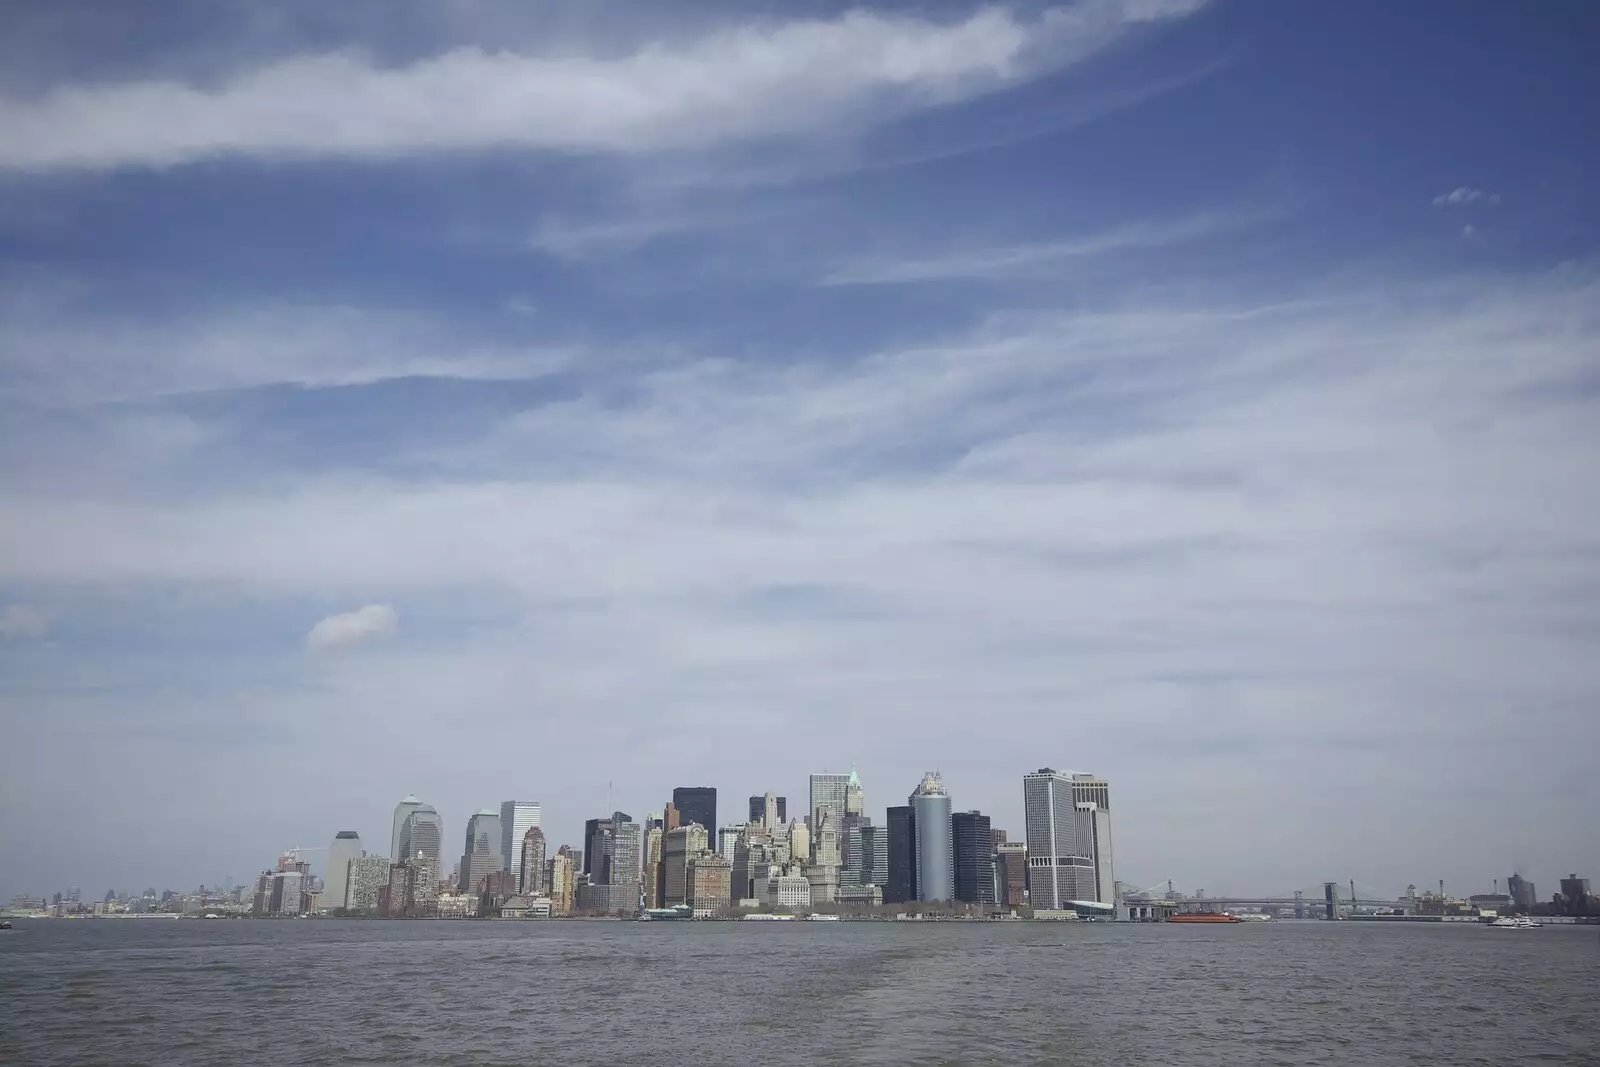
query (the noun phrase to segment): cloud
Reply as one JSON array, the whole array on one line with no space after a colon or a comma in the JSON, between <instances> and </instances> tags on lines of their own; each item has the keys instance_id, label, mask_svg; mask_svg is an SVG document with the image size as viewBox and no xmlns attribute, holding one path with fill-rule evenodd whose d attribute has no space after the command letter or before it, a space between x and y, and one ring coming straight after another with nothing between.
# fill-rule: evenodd
<instances>
[{"instance_id":1,"label":"cloud","mask_svg":"<svg viewBox=\"0 0 1600 1067\"><path fill-rule=\"evenodd\" d=\"M1131 251L1158 249L1202 239L1243 226L1282 216L1282 211L1207 212L1176 221L1139 223L1073 239L975 248L935 255L891 260L866 261L841 267L825 275L820 284L825 286L897 284L954 280L998 280L1055 272L1066 262Z\"/></svg>"},{"instance_id":2,"label":"cloud","mask_svg":"<svg viewBox=\"0 0 1600 1067\"><path fill-rule=\"evenodd\" d=\"M306 636L306 646L313 651L322 652L333 651L372 639L390 636L395 630L399 621L396 611L388 605L367 605L353 612L331 615L317 622Z\"/></svg>"},{"instance_id":3,"label":"cloud","mask_svg":"<svg viewBox=\"0 0 1600 1067\"><path fill-rule=\"evenodd\" d=\"M292 56L207 86L164 80L56 87L36 97L0 99L0 168L19 170L161 166L237 156L379 159L418 153L513 148L585 153L632 153L702 147L733 141L839 130L910 109L946 104L1000 89L1095 53L1138 24L1187 14L1200 6L1198 0L1094 0L1028 20L1000 7L982 7L963 19L945 22L853 11L837 18L715 30L691 41L649 44L622 56L526 55L467 47L391 68L352 52Z\"/></svg>"},{"instance_id":4,"label":"cloud","mask_svg":"<svg viewBox=\"0 0 1600 1067\"><path fill-rule=\"evenodd\" d=\"M19 639L44 637L50 630L54 622L47 613L36 607L25 604L9 604L0 613L0 636Z\"/></svg>"},{"instance_id":5,"label":"cloud","mask_svg":"<svg viewBox=\"0 0 1600 1067\"><path fill-rule=\"evenodd\" d=\"M1490 207L1497 206L1501 200L1501 195L1470 187L1460 187L1435 197L1432 202L1435 207L1460 207L1472 205L1478 205Z\"/></svg>"}]
</instances>

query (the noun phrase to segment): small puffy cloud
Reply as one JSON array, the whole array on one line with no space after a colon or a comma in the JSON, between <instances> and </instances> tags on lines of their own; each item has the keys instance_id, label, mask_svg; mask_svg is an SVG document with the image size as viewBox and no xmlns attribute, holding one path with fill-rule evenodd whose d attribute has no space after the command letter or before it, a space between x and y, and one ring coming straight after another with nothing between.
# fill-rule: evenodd
<instances>
[{"instance_id":1,"label":"small puffy cloud","mask_svg":"<svg viewBox=\"0 0 1600 1067\"><path fill-rule=\"evenodd\" d=\"M333 651L374 638L384 637L393 633L397 627L398 615L390 605L367 605L355 611L328 616L314 625L306 637L306 644L310 650L320 652Z\"/></svg>"},{"instance_id":2,"label":"small puffy cloud","mask_svg":"<svg viewBox=\"0 0 1600 1067\"><path fill-rule=\"evenodd\" d=\"M1471 205L1478 205L1492 207L1498 205L1501 198L1499 194L1464 186L1436 196L1432 202L1435 207L1459 207Z\"/></svg>"},{"instance_id":3,"label":"small puffy cloud","mask_svg":"<svg viewBox=\"0 0 1600 1067\"><path fill-rule=\"evenodd\" d=\"M24 604L10 604L0 614L0 637L21 639L43 637L51 628L52 620L45 612L38 608Z\"/></svg>"}]
</instances>

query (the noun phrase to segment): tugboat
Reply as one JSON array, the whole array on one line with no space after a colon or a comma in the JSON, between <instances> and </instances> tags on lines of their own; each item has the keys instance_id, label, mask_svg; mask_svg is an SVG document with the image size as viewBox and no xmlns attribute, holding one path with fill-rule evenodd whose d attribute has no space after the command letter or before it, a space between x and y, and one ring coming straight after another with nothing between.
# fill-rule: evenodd
<instances>
[{"instance_id":1,"label":"tugboat","mask_svg":"<svg viewBox=\"0 0 1600 1067\"><path fill-rule=\"evenodd\" d=\"M10 930L14 928L10 920L0 920L0 930Z\"/></svg>"},{"instance_id":2,"label":"tugboat","mask_svg":"<svg viewBox=\"0 0 1600 1067\"><path fill-rule=\"evenodd\" d=\"M1238 923L1242 921L1237 917L1227 913L1205 911L1176 913L1172 915L1165 921L1172 923Z\"/></svg>"}]
</instances>

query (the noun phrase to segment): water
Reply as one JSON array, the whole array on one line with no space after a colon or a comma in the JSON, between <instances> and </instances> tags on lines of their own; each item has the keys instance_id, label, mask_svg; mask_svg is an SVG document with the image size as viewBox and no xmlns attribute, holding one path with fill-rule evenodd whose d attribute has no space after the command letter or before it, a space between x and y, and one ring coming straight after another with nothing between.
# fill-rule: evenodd
<instances>
[{"instance_id":1,"label":"water","mask_svg":"<svg viewBox=\"0 0 1600 1067\"><path fill-rule=\"evenodd\" d=\"M1600 1063L1600 929L1551 927L1529 931L1342 923L1287 923L1218 927L1027 924L198 921L26 921L0 936L0 1063L30 1067L110 1065L361 1064L492 1067L496 1065L800 1065L805 1064L1212 1065Z\"/></svg>"}]
</instances>

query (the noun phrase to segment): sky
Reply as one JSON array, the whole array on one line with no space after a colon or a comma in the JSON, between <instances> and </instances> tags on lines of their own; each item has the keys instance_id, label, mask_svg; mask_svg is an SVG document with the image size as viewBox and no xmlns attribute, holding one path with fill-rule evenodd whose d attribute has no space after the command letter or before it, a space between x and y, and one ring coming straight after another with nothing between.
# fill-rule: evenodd
<instances>
[{"instance_id":1,"label":"sky","mask_svg":"<svg viewBox=\"0 0 1600 1067\"><path fill-rule=\"evenodd\" d=\"M238 881L345 828L387 853L392 806L413 791L439 808L452 854L474 809L538 799L552 843L578 843L583 818L660 810L675 785L716 785L727 822L759 791L804 797L807 773L858 767L875 817L939 769L956 803L1021 834L1021 775L1046 765L1110 779L1119 879L1217 891L1282 893L1332 880L1483 892L1517 868L1548 894L1569 870L1600 877L1594 791L1600 754L1600 66L1600 7L1589 3L1110 0L1008 5L435 0L12 1L0 41L0 895Z\"/></svg>"}]
</instances>

